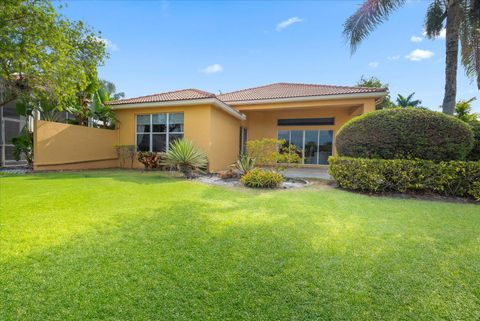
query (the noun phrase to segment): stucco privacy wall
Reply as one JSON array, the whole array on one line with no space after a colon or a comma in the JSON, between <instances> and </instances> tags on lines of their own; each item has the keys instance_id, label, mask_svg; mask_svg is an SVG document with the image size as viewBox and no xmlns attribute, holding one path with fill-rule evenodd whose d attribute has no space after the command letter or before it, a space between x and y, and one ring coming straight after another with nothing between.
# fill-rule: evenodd
<instances>
[{"instance_id":1,"label":"stucco privacy wall","mask_svg":"<svg viewBox=\"0 0 480 321\"><path fill-rule=\"evenodd\" d=\"M208 104L204 105L189 105L170 107L148 107L121 109L115 109L116 116L119 122L119 144L135 144L136 125L136 115L162 113L173 113L180 112L184 113L184 137L192 142L200 149L206 153L209 160L209 171L216 171L224 169L234 162L238 156L239 148L239 133L240 121L211 105ZM135 168L143 168L142 164L135 160L134 165Z\"/></svg>"},{"instance_id":2,"label":"stucco privacy wall","mask_svg":"<svg viewBox=\"0 0 480 321\"><path fill-rule=\"evenodd\" d=\"M114 147L118 142L118 130L101 129L39 120L35 120L34 129L34 170L65 170L107 168L118 167L118 159Z\"/></svg>"}]
</instances>

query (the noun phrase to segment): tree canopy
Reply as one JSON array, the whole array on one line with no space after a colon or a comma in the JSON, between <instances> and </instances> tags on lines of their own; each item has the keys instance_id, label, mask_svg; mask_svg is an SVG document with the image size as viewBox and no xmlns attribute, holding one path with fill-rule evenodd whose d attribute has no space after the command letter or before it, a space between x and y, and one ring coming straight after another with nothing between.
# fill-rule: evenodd
<instances>
[{"instance_id":1,"label":"tree canopy","mask_svg":"<svg viewBox=\"0 0 480 321\"><path fill-rule=\"evenodd\" d=\"M96 82L97 76L97 67L102 65L107 55L105 45L100 35L81 21L72 21L58 14L49 0L5 0L0 3L0 73L1 85L0 96L0 106L17 99L35 100L46 99L55 102L60 109L75 103L78 92L84 91L89 85Z\"/></svg>"}]
</instances>

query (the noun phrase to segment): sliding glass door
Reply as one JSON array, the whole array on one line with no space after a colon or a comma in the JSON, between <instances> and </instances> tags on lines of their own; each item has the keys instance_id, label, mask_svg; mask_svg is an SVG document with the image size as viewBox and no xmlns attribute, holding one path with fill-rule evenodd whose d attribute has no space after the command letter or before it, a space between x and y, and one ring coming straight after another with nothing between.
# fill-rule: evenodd
<instances>
[{"instance_id":1,"label":"sliding glass door","mask_svg":"<svg viewBox=\"0 0 480 321\"><path fill-rule=\"evenodd\" d=\"M332 155L333 141L333 130L280 130L278 133L278 139L282 139L286 141L286 144L293 144L301 151L301 155L304 164L319 164L321 165L328 164L328 157Z\"/></svg>"}]
</instances>

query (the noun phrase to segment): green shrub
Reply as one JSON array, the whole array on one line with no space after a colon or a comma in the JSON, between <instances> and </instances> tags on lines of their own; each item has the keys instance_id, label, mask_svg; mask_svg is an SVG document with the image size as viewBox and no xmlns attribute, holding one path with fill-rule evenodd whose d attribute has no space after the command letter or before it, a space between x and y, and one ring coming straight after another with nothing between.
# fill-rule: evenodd
<instances>
[{"instance_id":1,"label":"green shrub","mask_svg":"<svg viewBox=\"0 0 480 321\"><path fill-rule=\"evenodd\" d=\"M436 162L428 160L412 160L400 159L388 160L342 157L329 157L329 172L340 187L352 190L371 192L411 192L434 193L450 196L470 197L480 201L480 161L473 162L459 161Z\"/></svg>"},{"instance_id":2,"label":"green shrub","mask_svg":"<svg viewBox=\"0 0 480 321\"><path fill-rule=\"evenodd\" d=\"M241 181L245 186L253 188L277 188L281 185L283 181L283 177L279 173L272 171L268 171L258 168L256 168L251 170L245 174L241 177Z\"/></svg>"},{"instance_id":3,"label":"green shrub","mask_svg":"<svg viewBox=\"0 0 480 321\"><path fill-rule=\"evenodd\" d=\"M474 133L474 144L472 149L468 155L466 160L475 161L480 160L480 121L474 121L469 123Z\"/></svg>"},{"instance_id":4,"label":"green shrub","mask_svg":"<svg viewBox=\"0 0 480 321\"><path fill-rule=\"evenodd\" d=\"M12 138L12 142L14 146L13 155L18 162L23 156L27 162L29 167L33 167L33 160L34 156L33 149L33 133L28 130L26 125L22 130L19 136Z\"/></svg>"},{"instance_id":5,"label":"green shrub","mask_svg":"<svg viewBox=\"0 0 480 321\"><path fill-rule=\"evenodd\" d=\"M427 110L408 108L395 108L368 113L350 120L341 128L336 137L336 146L339 156L370 158L393 159L424 159L437 161L464 160L473 147L473 132L467 124L455 117Z\"/></svg>"},{"instance_id":6,"label":"green shrub","mask_svg":"<svg viewBox=\"0 0 480 321\"><path fill-rule=\"evenodd\" d=\"M244 174L255 168L255 166L256 160L247 155L241 155L237 161L234 165L238 171L242 174Z\"/></svg>"},{"instance_id":7,"label":"green shrub","mask_svg":"<svg viewBox=\"0 0 480 321\"><path fill-rule=\"evenodd\" d=\"M115 145L114 147L116 151L117 155L119 159L119 164L122 169L126 166L128 160L131 169L133 167L133 163L135 156L137 147L134 145Z\"/></svg>"},{"instance_id":8,"label":"green shrub","mask_svg":"<svg viewBox=\"0 0 480 321\"><path fill-rule=\"evenodd\" d=\"M300 156L301 152L295 145L289 144L287 145L285 140L272 138L265 138L257 140L250 140L246 142L248 156L255 159L256 164L274 166L275 169L280 170L283 164L294 165L301 163L302 160Z\"/></svg>"},{"instance_id":9,"label":"green shrub","mask_svg":"<svg viewBox=\"0 0 480 321\"><path fill-rule=\"evenodd\" d=\"M202 171L206 169L208 164L208 160L206 155L203 152L196 148L192 141L183 138L176 140L170 144L169 150L166 154L166 163L170 165L176 166L183 174L187 178L193 178L193 171Z\"/></svg>"},{"instance_id":10,"label":"green shrub","mask_svg":"<svg viewBox=\"0 0 480 321\"><path fill-rule=\"evenodd\" d=\"M161 167L161 163L164 158L163 154L154 152L139 152L138 155L138 161L144 165L146 170L150 170Z\"/></svg>"}]
</instances>

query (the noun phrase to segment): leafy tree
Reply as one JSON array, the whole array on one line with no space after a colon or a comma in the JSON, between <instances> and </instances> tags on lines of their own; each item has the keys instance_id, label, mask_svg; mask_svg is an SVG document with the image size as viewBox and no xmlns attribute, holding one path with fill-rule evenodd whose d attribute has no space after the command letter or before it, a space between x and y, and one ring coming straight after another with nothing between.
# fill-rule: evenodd
<instances>
[{"instance_id":1,"label":"leafy tree","mask_svg":"<svg viewBox=\"0 0 480 321\"><path fill-rule=\"evenodd\" d=\"M446 56L445 79L445 90L442 108L444 113L453 115L455 106L457 85L456 80L459 45L461 43L461 61L468 76L475 79L480 90L480 1L476 0L430 0L424 24L427 37L432 38L438 37L445 25L446 29ZM365 0L353 15L348 18L344 25L344 34L348 39L352 53L356 51L359 44L380 24L387 19L391 13L406 4L408 0Z\"/></svg>"},{"instance_id":2,"label":"leafy tree","mask_svg":"<svg viewBox=\"0 0 480 321\"><path fill-rule=\"evenodd\" d=\"M476 101L476 97L474 97L468 100L462 100L457 103L455 107L455 116L460 119L466 122L473 122L478 120L479 116L477 113L472 113L472 108L471 104L475 99Z\"/></svg>"},{"instance_id":3,"label":"leafy tree","mask_svg":"<svg viewBox=\"0 0 480 321\"><path fill-rule=\"evenodd\" d=\"M71 21L57 13L49 0L5 0L0 3L0 78L2 82L2 89L0 93L0 106L17 99L25 101L29 99L36 100L48 96L48 101L55 101L61 109L72 104L77 98L77 93L85 89L97 76L97 66L102 64L106 56L105 45L100 36L80 21Z\"/></svg>"},{"instance_id":4,"label":"leafy tree","mask_svg":"<svg viewBox=\"0 0 480 321\"><path fill-rule=\"evenodd\" d=\"M398 106L403 108L410 107L418 107L423 102L420 100L412 100L412 99L415 94L416 93L412 93L406 97L400 94L397 95L397 100L396 98L397 104Z\"/></svg>"},{"instance_id":5,"label":"leafy tree","mask_svg":"<svg viewBox=\"0 0 480 321\"><path fill-rule=\"evenodd\" d=\"M117 93L115 84L106 80L100 80L100 86L107 94L110 100L117 100L125 97L125 93L123 92L118 92Z\"/></svg>"},{"instance_id":6,"label":"leafy tree","mask_svg":"<svg viewBox=\"0 0 480 321\"><path fill-rule=\"evenodd\" d=\"M394 105L391 99L389 92L389 84L387 83L382 83L378 78L374 77L366 78L362 75L361 79L356 83L356 86L362 87L375 88L384 88L387 90L387 94L383 99L381 103L377 105L377 109L381 109L393 107Z\"/></svg>"}]
</instances>

